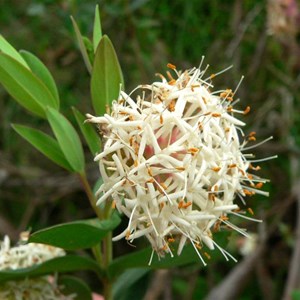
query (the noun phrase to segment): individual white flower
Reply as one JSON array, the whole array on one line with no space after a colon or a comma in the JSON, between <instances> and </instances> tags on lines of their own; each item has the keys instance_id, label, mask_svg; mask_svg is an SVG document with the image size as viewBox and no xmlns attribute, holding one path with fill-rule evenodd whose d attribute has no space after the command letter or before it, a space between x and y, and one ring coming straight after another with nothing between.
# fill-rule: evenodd
<instances>
[{"instance_id":1,"label":"individual white flower","mask_svg":"<svg viewBox=\"0 0 300 300\"><path fill-rule=\"evenodd\" d=\"M253 253L256 249L258 245L258 237L256 233L248 233L249 237L249 238L244 237L240 237L237 241L237 245L239 249L240 254L244 256L247 256Z\"/></svg>"},{"instance_id":2,"label":"individual white flower","mask_svg":"<svg viewBox=\"0 0 300 300\"><path fill-rule=\"evenodd\" d=\"M243 216L243 212L238 212L239 206L234 201L237 194L244 204L243 197L257 193L267 195L268 193L259 190L265 181L252 173L260 167L251 165L251 155L242 152L253 147L246 147L249 141L255 140L255 132L245 137L241 128L245 123L236 118L235 114L247 114L251 108L240 111L233 108L236 90L227 89L213 92L212 78L220 73L204 78L205 71L195 68L179 73L173 65L168 64L175 74L176 79L168 72L168 79L158 73L162 81L147 85L138 86L130 95L121 92L118 101L113 102L110 114L99 117L87 115L89 122L97 123L104 136L104 150L95 157L99 164L103 183L97 193L99 196L98 205L105 201L112 200L118 211L125 214L129 219L128 226L114 241L124 237L130 242L144 235L150 242L153 249L161 258L167 252L173 256L170 244L178 240L177 254L180 254L187 241L191 242L203 263L205 263L199 250L204 244L210 249L218 248L227 259L232 256L218 245L213 238L212 229L218 230L221 224L234 229L245 235L245 231L230 223L228 219L230 214ZM141 92L134 101L132 95Z\"/></svg>"},{"instance_id":3,"label":"individual white flower","mask_svg":"<svg viewBox=\"0 0 300 300\"><path fill-rule=\"evenodd\" d=\"M25 240L21 238L21 241L19 245L11 247L9 237L5 236L3 241L0 244L0 271L11 270L15 270L29 267L46 261L56 257L64 256L65 254L64 250L59 248L47 245L35 243L23 244ZM71 300L75 298L74 294L66 296L61 293L60 288L57 284L57 280L56 276L43 276L35 278L26 278L23 280L5 282L0 284L0 299L7 300Z\"/></svg>"}]
</instances>

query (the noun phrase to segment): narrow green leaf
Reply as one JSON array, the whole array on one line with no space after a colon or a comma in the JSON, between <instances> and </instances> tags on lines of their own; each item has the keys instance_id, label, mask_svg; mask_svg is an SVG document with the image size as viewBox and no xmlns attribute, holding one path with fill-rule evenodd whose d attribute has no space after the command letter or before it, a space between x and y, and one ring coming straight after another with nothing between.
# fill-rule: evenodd
<instances>
[{"instance_id":1,"label":"narrow green leaf","mask_svg":"<svg viewBox=\"0 0 300 300\"><path fill-rule=\"evenodd\" d=\"M77 109L73 107L73 112L77 122L84 137L90 150L93 155L100 151L101 147L101 141L99 136L96 132L95 129L91 123L85 123L86 118Z\"/></svg>"},{"instance_id":2,"label":"narrow green leaf","mask_svg":"<svg viewBox=\"0 0 300 300\"><path fill-rule=\"evenodd\" d=\"M124 87L123 78L121 68L119 64L117 56L112 44L109 38L105 34L101 39L95 54L95 58L92 72L91 85L91 91L92 101L93 107L97 115L103 115L106 111L106 106L110 106L112 101L118 99L119 94L121 85L123 89Z\"/></svg>"},{"instance_id":3,"label":"narrow green leaf","mask_svg":"<svg viewBox=\"0 0 300 300\"><path fill-rule=\"evenodd\" d=\"M88 300L92 300L91 291L87 284L82 280L80 278L68 275L62 275L64 276L59 276L58 281L58 285L62 287L61 290L62 291L64 295L68 295L75 294L75 300L83 300L81 299Z\"/></svg>"},{"instance_id":4,"label":"narrow green leaf","mask_svg":"<svg viewBox=\"0 0 300 300\"><path fill-rule=\"evenodd\" d=\"M0 36L0 51L6 54L14 59L20 63L25 67L28 69L30 69L26 62L23 58L13 46L1 35Z\"/></svg>"},{"instance_id":5,"label":"narrow green leaf","mask_svg":"<svg viewBox=\"0 0 300 300\"><path fill-rule=\"evenodd\" d=\"M148 268L132 268L134 269L129 269L120 275L114 283L113 288L113 299L121 299L122 297L131 287L134 284L140 279L147 274L151 270Z\"/></svg>"},{"instance_id":6,"label":"narrow green leaf","mask_svg":"<svg viewBox=\"0 0 300 300\"><path fill-rule=\"evenodd\" d=\"M51 74L47 68L40 59L28 51L22 50L20 52L22 56L25 60L29 66L32 72L44 83L55 99L56 101L56 106L59 107L59 96L57 88L54 80Z\"/></svg>"},{"instance_id":7,"label":"narrow green leaf","mask_svg":"<svg viewBox=\"0 0 300 300\"><path fill-rule=\"evenodd\" d=\"M13 124L12 126L14 130L32 145L39 151L45 155L48 158L60 166L70 171L73 171L61 150L56 140L50 136L36 129L21 125Z\"/></svg>"},{"instance_id":8,"label":"narrow green leaf","mask_svg":"<svg viewBox=\"0 0 300 300\"><path fill-rule=\"evenodd\" d=\"M154 269L163 268L167 268L184 265L192 263L199 262L200 264L200 260L195 251L192 245L187 245L183 250L180 256L174 255L174 257L167 255L163 258L159 260L154 252L152 261L150 267L148 264L151 256L152 250L151 248L147 248L127 255L122 256L114 260L108 268L108 272L111 278L113 278L123 272L127 269L132 268L147 268Z\"/></svg>"},{"instance_id":9,"label":"narrow green leaf","mask_svg":"<svg viewBox=\"0 0 300 300\"><path fill-rule=\"evenodd\" d=\"M0 53L0 81L9 94L23 106L31 112L38 115L38 116L45 117L45 110L47 106L58 109L57 102L43 82L38 78L29 70L17 61L6 54Z\"/></svg>"},{"instance_id":10,"label":"narrow green leaf","mask_svg":"<svg viewBox=\"0 0 300 300\"><path fill-rule=\"evenodd\" d=\"M74 250L90 248L96 245L106 236L108 232L114 229L120 222L120 218L116 215L110 220L99 221L99 219L93 219L78 221L67 223L57 225L43 229L32 234L29 239L29 242L39 243L46 244L62 248L66 250Z\"/></svg>"},{"instance_id":11,"label":"narrow green leaf","mask_svg":"<svg viewBox=\"0 0 300 300\"><path fill-rule=\"evenodd\" d=\"M83 41L88 55L89 60L92 66L94 59L94 53L93 44L89 38L84 36L82 36Z\"/></svg>"},{"instance_id":12,"label":"narrow green leaf","mask_svg":"<svg viewBox=\"0 0 300 300\"><path fill-rule=\"evenodd\" d=\"M35 277L42 276L48 274L52 274L57 272L61 273L77 271L84 270L91 270L95 272L100 275L102 272L97 263L93 260L89 258L75 255L68 255L52 259L40 264L35 265L31 267L22 269L0 271L0 284L6 281L13 280L24 279L28 277Z\"/></svg>"},{"instance_id":13,"label":"narrow green leaf","mask_svg":"<svg viewBox=\"0 0 300 300\"><path fill-rule=\"evenodd\" d=\"M81 34L78 26L76 22L72 16L71 15L71 20L74 28L77 39L81 53L83 57L83 59L89 73L93 72L92 71L92 66L90 62L88 54L84 43L83 38Z\"/></svg>"},{"instance_id":14,"label":"narrow green leaf","mask_svg":"<svg viewBox=\"0 0 300 300\"><path fill-rule=\"evenodd\" d=\"M73 171L80 173L84 173L84 155L81 142L77 133L74 128L68 120L59 112L52 108L48 108L47 112L46 112L48 120L56 138L61 149L66 159L69 163Z\"/></svg>"},{"instance_id":15,"label":"narrow green leaf","mask_svg":"<svg viewBox=\"0 0 300 300\"><path fill-rule=\"evenodd\" d=\"M95 12L94 24L93 31L93 40L94 52L96 52L98 45L102 37L102 33L101 22L100 16L99 5L96 5Z\"/></svg>"}]
</instances>

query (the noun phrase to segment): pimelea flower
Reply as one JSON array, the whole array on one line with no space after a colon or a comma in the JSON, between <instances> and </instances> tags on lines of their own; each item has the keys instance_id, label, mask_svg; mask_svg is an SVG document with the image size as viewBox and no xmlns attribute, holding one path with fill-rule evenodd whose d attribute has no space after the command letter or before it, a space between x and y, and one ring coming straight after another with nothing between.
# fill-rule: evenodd
<instances>
[{"instance_id":1,"label":"pimelea flower","mask_svg":"<svg viewBox=\"0 0 300 300\"><path fill-rule=\"evenodd\" d=\"M244 204L243 197L257 193L267 195L269 194L260 190L265 180L251 173L259 169L259 166L254 167L249 159L252 155L242 153L252 147L246 147L247 143L255 140L255 132L245 136L241 128L245 123L235 117L235 114L248 114L250 106L241 111L233 108L236 90L227 89L213 92L212 78L220 73L204 78L205 70L195 68L179 73L173 64L167 65L174 72L176 79L167 71L168 79L160 74L161 82L138 86L130 95L121 92L118 100L112 103L111 113L100 117L87 116L89 122L98 123L105 140L103 151L94 158L99 164L103 183L97 193L99 196L98 205L110 199L119 212L124 213L129 219L127 228L119 235L114 238L115 241L124 237L130 242L144 235L149 240L153 249L160 257L167 253L173 255L170 244L178 240L177 254L180 254L187 241L191 242L203 263L206 264L199 250L204 244L210 249L218 248L227 259L232 256L218 245L213 238L212 230L218 231L221 223L246 235L245 230L239 228L228 221L230 213L248 218L238 211L240 207L234 201L237 194ZM131 95L140 90L140 94L134 101Z\"/></svg>"},{"instance_id":2,"label":"pimelea flower","mask_svg":"<svg viewBox=\"0 0 300 300\"><path fill-rule=\"evenodd\" d=\"M0 245L0 271L9 270L15 270L30 267L34 265L39 264L53 258L65 255L65 253L63 249L42 244L32 243L27 244L21 243L15 247L11 247L9 238L6 235ZM27 299L34 300L70 300L75 298L74 294L66 296L61 293L60 288L57 284L56 276L42 276L35 278L27 278L23 280L5 282L0 285L0 299L7 300L23 300Z\"/></svg>"}]
</instances>

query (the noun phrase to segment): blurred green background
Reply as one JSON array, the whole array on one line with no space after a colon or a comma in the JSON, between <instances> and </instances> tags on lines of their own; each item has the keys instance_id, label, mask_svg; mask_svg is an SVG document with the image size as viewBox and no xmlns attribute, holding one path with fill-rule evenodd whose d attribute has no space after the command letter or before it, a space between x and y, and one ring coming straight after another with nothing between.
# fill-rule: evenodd
<instances>
[{"instance_id":1,"label":"blurred green background","mask_svg":"<svg viewBox=\"0 0 300 300\"><path fill-rule=\"evenodd\" d=\"M229 251L240 260L240 264L228 263L220 255L212 259L206 269L199 265L165 271L153 272L143 277L132 287L124 291L122 299L196 299L265 299L281 299L287 286L294 290L300 287L300 275L291 272L291 266L300 265L295 254L299 252L300 235L298 205L299 191L300 120L299 116L300 56L299 30L300 16L296 1L281 1L237 0L219 1L215 0L165 1L158 0L64 1L53 0L35 1L0 0L0 33L18 49L25 49L35 54L47 65L57 82L62 101L62 112L72 120L71 104L86 113L92 112L90 104L89 77L78 49L69 15L74 16L83 34L91 37L95 5L100 4L103 32L109 36L115 47L123 70L127 93L138 84L151 82L158 79L154 73L164 73L168 62L175 64L179 70L199 65L203 54L209 67L208 75L232 65L232 69L215 79L214 84L218 89L235 87L243 74L245 78L237 94L242 99L238 105L242 109L251 105L251 113L242 119L248 124L244 132L256 131L258 142L273 135L274 140L253 150L256 156L260 158L278 154L278 159L262 163L260 175L272 181L264 187L271 192L269 198L254 196L247 199L257 218L262 218L265 222L259 227L254 223L237 220L238 224L257 234L258 248L246 256L241 255L241 248L246 241L236 234L216 235L216 239L228 244ZM17 135L9 125L14 122L31 125L49 131L46 123L27 113L0 88L0 235L8 234L17 241L19 232L31 228L35 230L54 224L94 216L77 178L56 167ZM86 150L90 179L95 182L98 176L98 168ZM125 243L115 244L116 256L133 250ZM93 278L86 277L95 291L101 292L101 288ZM240 266L244 272L237 277L232 277ZM250 264L243 265L247 258Z\"/></svg>"}]
</instances>

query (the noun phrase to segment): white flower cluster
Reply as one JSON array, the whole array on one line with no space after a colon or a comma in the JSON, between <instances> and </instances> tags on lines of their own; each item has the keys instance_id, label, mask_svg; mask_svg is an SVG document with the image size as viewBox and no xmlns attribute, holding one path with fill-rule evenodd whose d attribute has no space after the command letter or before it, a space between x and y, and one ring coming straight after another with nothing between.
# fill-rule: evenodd
<instances>
[{"instance_id":1,"label":"white flower cluster","mask_svg":"<svg viewBox=\"0 0 300 300\"><path fill-rule=\"evenodd\" d=\"M64 256L65 254L64 250L59 248L47 245L35 243L21 244L11 248L9 236L5 236L3 241L0 245L0 270L11 270L29 267L33 265L41 263L55 257Z\"/></svg>"},{"instance_id":2,"label":"white flower cluster","mask_svg":"<svg viewBox=\"0 0 300 300\"><path fill-rule=\"evenodd\" d=\"M60 288L57 284L55 276L42 276L35 278L27 278L23 280L3 282L0 286L0 299L7 300L71 300L75 298L75 295L64 296L60 291ZM54 247L42 244L33 243L25 244L21 243L15 247L11 247L9 238L6 235L0 245L0 271L11 270L15 270L32 266L44 262L53 258L65 255L64 250Z\"/></svg>"},{"instance_id":3,"label":"white flower cluster","mask_svg":"<svg viewBox=\"0 0 300 300\"><path fill-rule=\"evenodd\" d=\"M178 241L177 253L179 255L187 241L191 242L203 263L206 264L199 250L204 244L211 250L216 247L222 252L226 259L232 256L218 245L213 238L212 230L217 231L221 225L232 228L246 235L246 232L229 222L228 215L233 214L247 218L234 201L237 194L244 203L243 197L257 193L268 195L259 190L265 181L252 173L260 167L254 167L248 159L251 155L241 152L253 147L245 147L248 142L255 140L255 132L245 137L240 127L246 124L234 116L235 113L247 114L251 108L240 111L233 108L235 92L230 89L212 92L212 79L216 74L204 79L205 70L201 71L200 67L179 73L172 64L167 65L177 75L175 80L169 71L166 78L160 74L162 82L139 86L129 95L121 92L118 101L113 101L111 113L100 117L87 116L89 122L98 124L105 140L103 151L94 158L99 164L103 183L98 192L99 198L98 205L111 199L114 206L129 218L127 229L113 239L117 240L124 237L130 242L144 235L150 242L153 249L161 258L167 252L173 256L171 244ZM134 101L131 95L135 94L138 89L142 91Z\"/></svg>"},{"instance_id":4,"label":"white flower cluster","mask_svg":"<svg viewBox=\"0 0 300 300\"><path fill-rule=\"evenodd\" d=\"M0 299L5 300L70 300L74 299L76 295L74 294L66 296L61 294L59 285L57 285L56 278L44 276L40 277L31 279L27 278L21 281L10 281L0 285Z\"/></svg>"}]
</instances>

